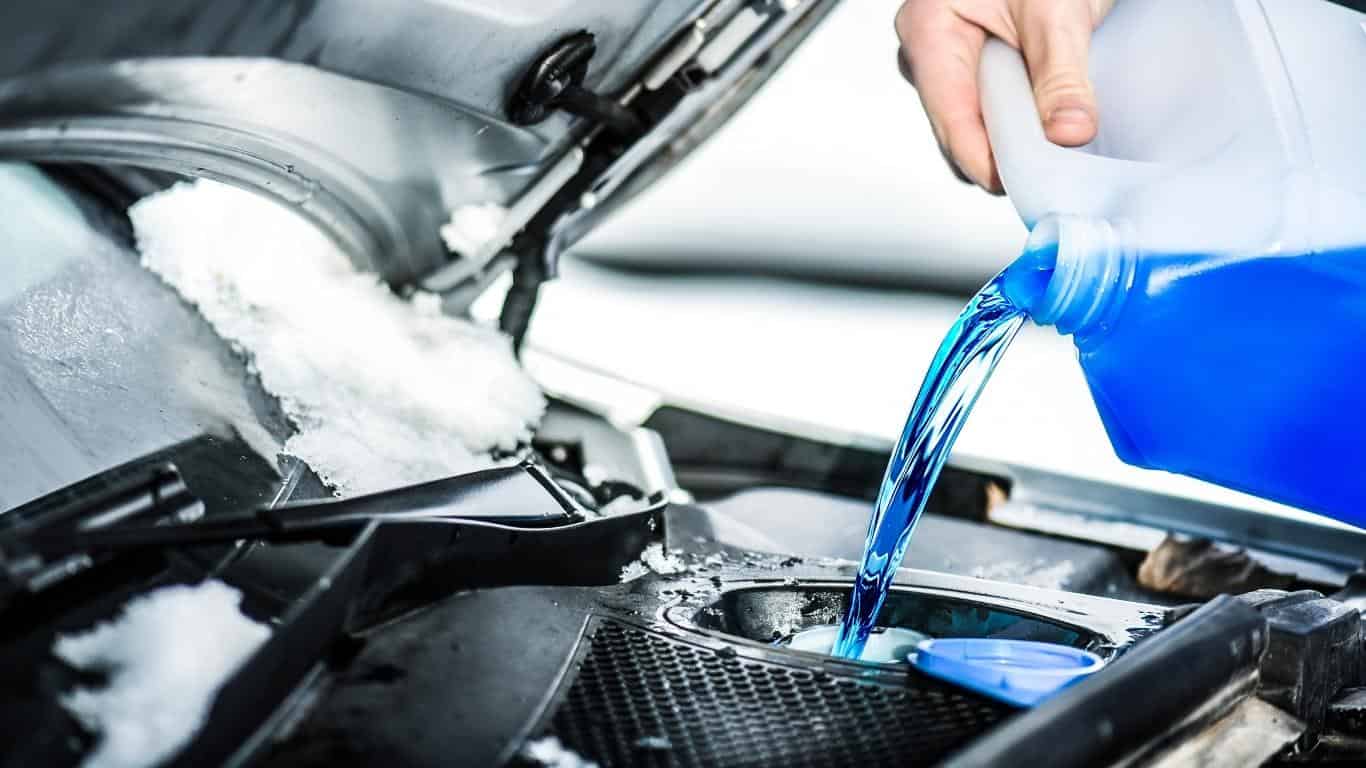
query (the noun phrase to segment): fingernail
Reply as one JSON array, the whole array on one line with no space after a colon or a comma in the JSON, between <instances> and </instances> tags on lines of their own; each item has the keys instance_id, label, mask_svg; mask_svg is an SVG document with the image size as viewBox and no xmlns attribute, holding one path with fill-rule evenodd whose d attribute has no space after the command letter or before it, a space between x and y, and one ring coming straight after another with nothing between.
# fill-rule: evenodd
<instances>
[{"instance_id":1,"label":"fingernail","mask_svg":"<svg viewBox=\"0 0 1366 768\"><path fill-rule=\"evenodd\" d=\"M1053 110L1049 115L1048 120L1049 123L1066 124L1089 125L1092 121L1090 113L1083 108L1075 106L1064 106Z\"/></svg>"}]
</instances>

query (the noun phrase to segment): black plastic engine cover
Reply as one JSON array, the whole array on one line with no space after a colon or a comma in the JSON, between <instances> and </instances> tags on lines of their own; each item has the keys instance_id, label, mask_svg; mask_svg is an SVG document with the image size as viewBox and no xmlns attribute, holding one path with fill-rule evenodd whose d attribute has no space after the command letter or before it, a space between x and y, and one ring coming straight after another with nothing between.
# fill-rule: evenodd
<instances>
[{"instance_id":1,"label":"black plastic engine cover","mask_svg":"<svg viewBox=\"0 0 1366 768\"><path fill-rule=\"evenodd\" d=\"M723 599L740 591L769 594L791 595L788 617L823 624L838 616L852 565L738 550L703 535L707 513L699 508L671 507L666 515L670 547L686 569L606 587L503 587L465 592L360 634L354 655L333 661L329 675L306 698L312 701L261 760L266 765L374 764L432 766L514 764L526 742L549 737L599 765L933 765L1015 715L1013 708L922 675L906 665L862 664L773 647L771 637L728 634L732 622L705 618L718 612L756 610L761 601ZM1133 603L1019 587L958 576L918 572L904 599L921 607L902 612L953 632L972 633L987 625L1006 631L1033 631L1112 656L1163 625L1164 612Z\"/></svg>"},{"instance_id":2,"label":"black plastic engine cover","mask_svg":"<svg viewBox=\"0 0 1366 768\"><path fill-rule=\"evenodd\" d=\"M1011 708L923 677L908 685L897 676L861 680L739 652L732 645L660 631L628 620L630 609L595 615L590 591L579 589L512 588L464 594L367 638L366 645L324 693L324 701L266 763L272 765L388 764L422 766L489 765L513 759L525 738L554 735L567 747L603 765L730 765L747 764L826 765L930 765L1011 714Z\"/></svg>"}]
</instances>

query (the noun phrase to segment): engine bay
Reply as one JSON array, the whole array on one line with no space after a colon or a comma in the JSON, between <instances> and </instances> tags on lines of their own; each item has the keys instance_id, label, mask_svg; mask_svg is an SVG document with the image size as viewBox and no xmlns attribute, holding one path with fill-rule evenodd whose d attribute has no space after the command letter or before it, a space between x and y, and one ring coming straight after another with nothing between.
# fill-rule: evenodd
<instances>
[{"instance_id":1,"label":"engine bay","mask_svg":"<svg viewBox=\"0 0 1366 768\"><path fill-rule=\"evenodd\" d=\"M878 624L935 637L1010 637L1084 648L1106 659L1106 668L1037 708L1018 709L924 675L903 663L851 662L782 645L793 632L839 620L857 564L840 555L840 519L854 519L865 503L825 491L756 487L690 503L675 489L644 490L650 476L673 477L640 439L562 401L553 405L532 459L449 498L439 515L428 502L369 507L334 500L303 468L282 483L264 462L247 462L224 474L223 452L243 448L239 438L197 437L16 509L6 517L5 717L31 734L4 757L9 764L76 764L94 738L59 706L65 690L93 682L49 653L55 638L116 614L129 597L171 584L218 580L243 592L242 612L271 627L270 637L224 682L202 727L175 764L313 764L396 760L404 764L533 764L537 746L554 745L601 765L816 764L1004 765L1027 748L1057 765L1152 764L1199 745L1220 765L1272 760L1302 762L1351 756L1360 675L1361 621L1349 589L1329 598L1302 583L1195 603L1148 591L1134 582L1132 559L1103 546L1012 529L966 517L972 498L983 508L1000 479L959 468L945 478L909 562L930 568L902 570ZM137 519L159 520L162 540L115 547L88 533L89 563L60 559L37 580L20 552L40 535L132 505L140 511L103 526L112 531ZM188 543L165 538L165 529L226 522L253 499L274 524L252 538ZM635 510L604 515L592 509L620 496L639 498ZM1234 726L1266 736L1254 745L1218 741ZM174 524L177 510L197 502L204 510L197 522ZM1001 570L1003 550L1025 565Z\"/></svg>"}]
</instances>

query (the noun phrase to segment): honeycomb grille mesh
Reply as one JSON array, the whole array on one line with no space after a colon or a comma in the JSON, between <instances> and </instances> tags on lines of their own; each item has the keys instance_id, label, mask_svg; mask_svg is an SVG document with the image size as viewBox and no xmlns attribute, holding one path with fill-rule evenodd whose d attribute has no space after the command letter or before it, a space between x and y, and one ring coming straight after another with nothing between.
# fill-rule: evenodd
<instances>
[{"instance_id":1,"label":"honeycomb grille mesh","mask_svg":"<svg viewBox=\"0 0 1366 768\"><path fill-rule=\"evenodd\" d=\"M909 685L889 685L838 678L822 672L730 656L606 619L598 624L569 691L544 731L586 758L605 766L730 766L931 765L1010 714L1004 706L924 678L914 678Z\"/></svg>"}]
</instances>

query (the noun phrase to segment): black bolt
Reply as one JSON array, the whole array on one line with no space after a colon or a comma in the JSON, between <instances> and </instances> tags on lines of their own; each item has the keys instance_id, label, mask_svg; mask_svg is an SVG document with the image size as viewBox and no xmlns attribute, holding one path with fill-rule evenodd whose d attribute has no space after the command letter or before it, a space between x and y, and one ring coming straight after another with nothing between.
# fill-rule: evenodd
<instances>
[{"instance_id":1,"label":"black bolt","mask_svg":"<svg viewBox=\"0 0 1366 768\"><path fill-rule=\"evenodd\" d=\"M612 100L582 87L590 61L596 52L595 36L587 31L578 31L560 40L530 66L509 100L507 107L508 117L516 125L532 125L543 121L555 110L562 109L574 115L602 123L621 135L637 135L642 128L639 118L632 111Z\"/></svg>"}]
</instances>

